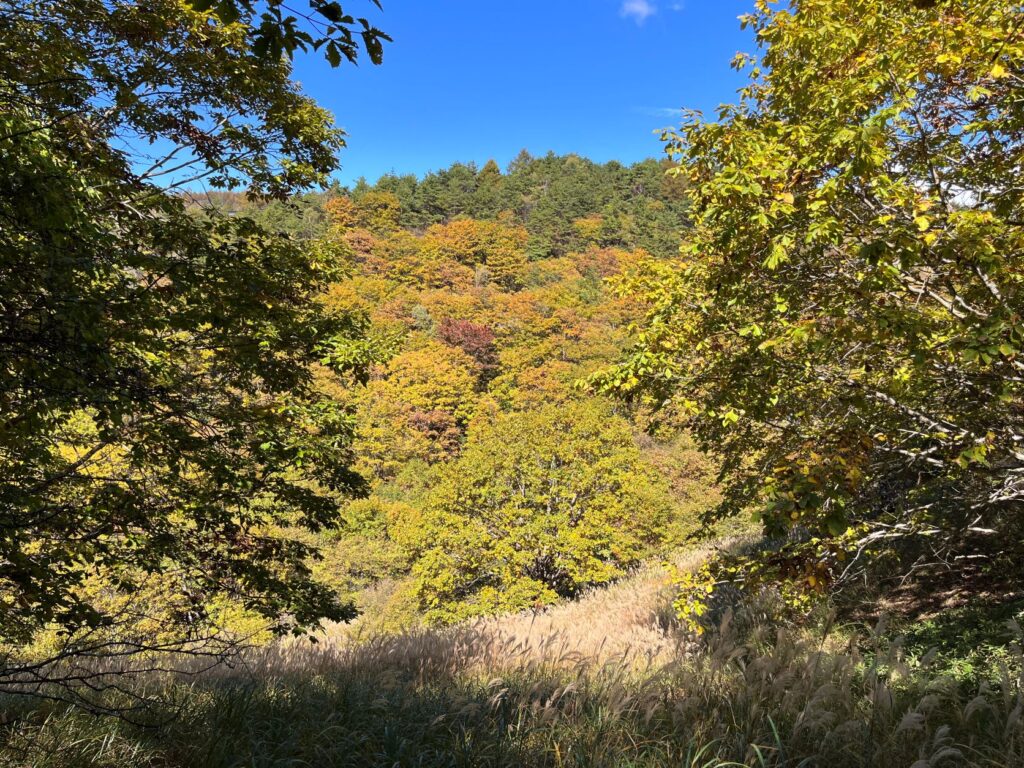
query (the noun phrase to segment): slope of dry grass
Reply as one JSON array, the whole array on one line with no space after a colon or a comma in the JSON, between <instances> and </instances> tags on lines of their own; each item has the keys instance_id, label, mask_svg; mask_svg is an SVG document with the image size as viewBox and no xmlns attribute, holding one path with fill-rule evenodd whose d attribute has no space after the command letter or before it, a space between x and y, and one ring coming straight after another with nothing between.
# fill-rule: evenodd
<instances>
[{"instance_id":1,"label":"slope of dry grass","mask_svg":"<svg viewBox=\"0 0 1024 768\"><path fill-rule=\"evenodd\" d=\"M1024 733L1019 646L1007 644L1008 654L995 679L974 684L934 672L930 664L911 658L883 632L827 631L826 625L781 631L766 624L748 606L705 643L684 635L670 618L671 591L666 570L654 565L609 588L540 613L499 618L447 629L366 638L349 629L333 628L316 645L292 640L250 655L241 666L191 680L150 681L180 704L180 716L157 729L136 729L122 723L91 719L59 708L13 711L2 758L17 766L567 766L825 766L829 767L1024 766ZM683 565L700 561L700 552L684 557Z\"/></svg>"}]
</instances>

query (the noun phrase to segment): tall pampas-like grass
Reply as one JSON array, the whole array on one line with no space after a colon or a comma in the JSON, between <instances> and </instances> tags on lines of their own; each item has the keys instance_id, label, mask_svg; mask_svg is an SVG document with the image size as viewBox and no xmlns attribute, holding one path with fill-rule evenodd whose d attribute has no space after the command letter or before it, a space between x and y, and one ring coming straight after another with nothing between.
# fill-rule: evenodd
<instances>
[{"instance_id":1,"label":"tall pampas-like grass","mask_svg":"<svg viewBox=\"0 0 1024 768\"><path fill-rule=\"evenodd\" d=\"M699 639L687 634L672 620L670 574L652 566L615 585L548 610L486 620L447 629L365 637L343 627L330 628L315 643L289 640L248 654L239 665L188 679L166 676L148 683L166 688L181 709L160 727L140 729L118 721L92 719L73 711L9 709L0 760L11 766L473 766L685 766L689 768L820 766L827 768L984 766L990 768L1024 766L1024 712L1020 627L993 675L972 684L937 672L934 654L913 658L882 624L867 632L839 626L827 618L803 627L781 627L763 618L769 611L754 601L726 613L719 629ZM681 562L682 567L699 563L700 552Z\"/></svg>"}]
</instances>

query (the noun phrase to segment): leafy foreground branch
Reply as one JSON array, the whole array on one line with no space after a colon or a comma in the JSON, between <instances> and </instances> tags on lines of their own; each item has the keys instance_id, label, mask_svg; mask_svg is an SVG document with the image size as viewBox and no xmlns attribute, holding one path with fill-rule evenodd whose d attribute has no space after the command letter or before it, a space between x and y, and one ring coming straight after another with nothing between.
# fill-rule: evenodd
<instances>
[{"instance_id":1,"label":"leafy foreground branch","mask_svg":"<svg viewBox=\"0 0 1024 768\"><path fill-rule=\"evenodd\" d=\"M527 614L444 630L419 632L356 643L339 633L317 646L292 641L248 657L245 666L190 680L154 677L150 683L179 705L179 718L159 728L139 729L116 720L90 718L73 709L11 710L0 759L14 766L202 766L312 764L340 766L801 766L1014 766L1024 760L1020 645L1005 635L1004 655L971 681L950 673L941 653L923 654L894 640L896 632L845 629L826 620L807 628L778 631L762 617L770 606L749 604L700 644L672 623L667 575L659 568L539 615Z\"/></svg>"},{"instance_id":2,"label":"leafy foreground branch","mask_svg":"<svg viewBox=\"0 0 1024 768\"><path fill-rule=\"evenodd\" d=\"M297 88L285 52L319 43L331 63L356 56L359 38L373 61L380 60L382 33L342 13L336 2L313 5L330 23L317 40L279 12L281 3L202 3L87 0L0 2L0 479L0 689L31 690L47 676L76 700L117 679L78 668L76 660L109 655L114 669L125 655L144 651L148 668L157 650L220 657L243 636L221 636L219 614L240 609L283 632L299 632L323 618L342 619L355 611L312 574L309 561L317 555L293 531L318 531L339 521L339 501L364 490L364 480L351 468L351 414L316 390L312 372L327 350L359 341L362 325L354 315L321 317L315 298L341 272L337 253L266 231L248 217L194 216L171 190L184 183L247 188L254 197L281 198L328 179L344 141L332 118ZM348 358L333 367L358 378L365 363Z\"/></svg>"},{"instance_id":3,"label":"leafy foreground branch","mask_svg":"<svg viewBox=\"0 0 1024 768\"><path fill-rule=\"evenodd\" d=\"M695 115L665 139L686 184L694 224L674 262L651 262L620 283L624 291L647 302L648 316L631 357L600 381L604 389L648 401L691 428L702 446L722 456L725 501L714 517L751 512L781 548L756 561L726 562L688 586L687 607L700 608L699 592L728 580L751 588L782 581L807 594L862 573L866 555L895 555L903 571L935 565L970 573L980 564L994 573L1020 573L1024 471L1022 403L1024 204L1020 159L1024 142L1021 85L1024 68L1024 20L1019 3L1002 0L876 3L865 0L797 0L789 4L761 2L745 20L761 45L760 57L737 57L737 68L750 68L750 84L714 120Z\"/></svg>"}]
</instances>

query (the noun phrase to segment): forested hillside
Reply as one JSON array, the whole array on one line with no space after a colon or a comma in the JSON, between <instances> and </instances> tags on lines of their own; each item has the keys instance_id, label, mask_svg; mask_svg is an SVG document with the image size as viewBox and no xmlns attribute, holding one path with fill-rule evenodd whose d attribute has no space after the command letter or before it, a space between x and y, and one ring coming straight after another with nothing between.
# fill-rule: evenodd
<instances>
[{"instance_id":1,"label":"forested hillside","mask_svg":"<svg viewBox=\"0 0 1024 768\"><path fill-rule=\"evenodd\" d=\"M350 595L383 626L440 622L546 605L622 576L644 559L670 550L698 527L698 515L715 501L710 466L682 437L670 436L661 442L645 434L647 412L587 393L581 382L623 355L630 325L640 318L637 303L612 295L607 281L634 267L640 259L670 257L686 220L684 197L662 162L598 165L577 156L533 158L523 152L504 173L491 161L482 168L458 164L423 178L385 176L377 182L260 207L225 193L191 197L197 212L209 207L245 216L340 253L348 276L328 287L319 300L324 314L360 318L366 338L357 351L373 358L365 386L320 367L319 386L354 416L354 468L371 483L369 497L346 503L341 530L316 540L325 557L315 572ZM344 346L329 352L337 357L356 353Z\"/></svg>"},{"instance_id":2,"label":"forested hillside","mask_svg":"<svg viewBox=\"0 0 1024 768\"><path fill-rule=\"evenodd\" d=\"M372 230L395 227L419 232L432 225L443 224L460 217L516 223L528 231L526 254L530 259L560 256L594 245L632 249L638 247L663 258L676 252L685 221L684 182L666 173L671 164L668 160L648 160L629 166L614 162L601 165L575 155L534 157L524 150L503 170L493 160L480 167L460 162L419 179L413 175L385 175L372 184L362 179L350 190L336 184L328 193L305 193L287 201L253 202L244 193L206 192L185 194L197 206L212 206L231 214L250 215L267 228L306 238L325 235L330 225L355 225ZM337 210L330 216L325 204L329 199L346 196L360 209L346 217Z\"/></svg>"}]
</instances>

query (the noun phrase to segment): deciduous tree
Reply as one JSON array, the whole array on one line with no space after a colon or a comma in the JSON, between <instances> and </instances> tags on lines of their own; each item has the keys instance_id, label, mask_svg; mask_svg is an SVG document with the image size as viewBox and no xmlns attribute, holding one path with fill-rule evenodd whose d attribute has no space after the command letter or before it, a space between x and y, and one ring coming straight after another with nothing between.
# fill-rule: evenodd
<instances>
[{"instance_id":1,"label":"deciduous tree","mask_svg":"<svg viewBox=\"0 0 1024 768\"><path fill-rule=\"evenodd\" d=\"M246 0L210 3L28 0L0 3L0 547L0 644L23 642L45 625L58 626L65 643L54 662L80 652L134 651L127 638L107 634L95 649L96 629L117 620L82 584L98 572L123 596L148 579L164 575L194 609L180 615L179 641L197 640L207 626L202 607L218 596L231 596L284 630L351 614L330 589L310 577L308 547L282 533L284 525L320 529L335 522L337 497L359 491L363 482L350 469L350 414L317 394L309 367L331 343L362 332L352 316L320 317L312 299L338 272L338 256L328 244L303 245L266 232L247 217L195 216L168 189L202 179L218 187L247 186L255 196L280 197L327 178L344 141L328 115L297 89L283 54L319 42L281 14L277 0L256 7ZM337 3L313 3L329 24L320 41L330 62L357 55L351 28L359 29L372 58L379 59L381 34L342 13ZM27 670L16 659L0 654L0 688ZM34 681L61 674L45 659L32 660Z\"/></svg>"},{"instance_id":2,"label":"deciduous tree","mask_svg":"<svg viewBox=\"0 0 1024 768\"><path fill-rule=\"evenodd\" d=\"M867 0L797 0L784 6L762 1L744 23L753 28L764 53L758 60L740 56L736 64L753 68L740 100L709 121L695 115L667 138L691 203L695 224L673 263L650 263L624 285L647 301L650 310L635 351L604 385L686 413L703 445L725 457L726 500L719 514L753 510L770 536L791 538L772 568L743 572L750 578L787 576L809 588L851 572L858 554L913 536L925 558L961 565L979 551L995 556L1019 550L1024 482L1022 403L1024 192L1020 159L1024 150L1024 21L1019 4L1005 0L874 3Z\"/></svg>"},{"instance_id":3,"label":"deciduous tree","mask_svg":"<svg viewBox=\"0 0 1024 768\"><path fill-rule=\"evenodd\" d=\"M528 412L505 414L477 426L459 460L451 464L434 491L425 516L424 549L414 567L420 599L429 619L443 623L464 617L525 608L575 594L588 585L605 583L621 575L660 540L669 512L667 484L642 458L626 422L593 402L543 407Z\"/></svg>"}]
</instances>

